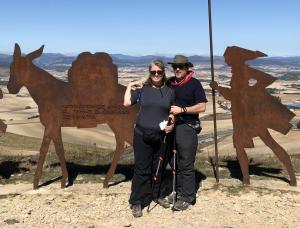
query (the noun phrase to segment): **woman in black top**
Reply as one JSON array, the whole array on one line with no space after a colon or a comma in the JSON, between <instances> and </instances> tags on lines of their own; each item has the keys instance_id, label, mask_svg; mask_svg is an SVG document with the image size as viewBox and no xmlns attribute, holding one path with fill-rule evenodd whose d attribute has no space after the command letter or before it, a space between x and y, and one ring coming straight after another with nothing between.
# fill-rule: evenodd
<instances>
[{"instance_id":1,"label":"woman in black top","mask_svg":"<svg viewBox=\"0 0 300 228\"><path fill-rule=\"evenodd\" d=\"M140 105L140 110L137 117L134 133L133 145L135 162L134 175L132 181L131 195L129 201L131 205L133 216L138 217L142 216L142 208L150 204L152 200L158 198L157 203L164 207L168 207L170 206L164 198L163 191L159 191L158 187L160 184L155 185L152 193L152 176L158 164L158 155L162 140L163 135L172 131L174 126L172 123L170 126L160 126L160 123L167 121L170 116L174 120L174 115L169 115L170 108L174 101L174 91L165 85L166 78L165 71L165 64L160 60L153 60L149 66L149 76L145 83L138 81L130 83L127 87L124 97L124 106L130 106L139 103ZM145 136L149 135L149 131L153 134L159 139L157 140Z\"/></svg>"}]
</instances>

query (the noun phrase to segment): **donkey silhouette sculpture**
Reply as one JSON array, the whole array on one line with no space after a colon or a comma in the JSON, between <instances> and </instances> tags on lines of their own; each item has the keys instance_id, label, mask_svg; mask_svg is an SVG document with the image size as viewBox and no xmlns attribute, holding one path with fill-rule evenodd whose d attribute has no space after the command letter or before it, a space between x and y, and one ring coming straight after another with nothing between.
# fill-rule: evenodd
<instances>
[{"instance_id":1,"label":"donkey silhouette sculpture","mask_svg":"<svg viewBox=\"0 0 300 228\"><path fill-rule=\"evenodd\" d=\"M233 142L236 149L237 157L239 161L243 176L243 184L250 184L248 157L244 148L254 148L253 138L258 136L275 154L285 166L290 177L290 185L297 186L294 170L289 156L285 150L273 139L268 130L269 128L286 135L292 126L289 121L296 115L288 109L264 89L278 78L276 78L268 74L250 67L244 62L266 56L263 52L253 51L235 46L227 47L224 55L225 61L231 68L232 76L229 88L218 86L217 83L211 83L211 87L219 90L220 94L226 99L231 101L231 105L233 128Z\"/></svg>"},{"instance_id":2,"label":"donkey silhouette sculpture","mask_svg":"<svg viewBox=\"0 0 300 228\"><path fill-rule=\"evenodd\" d=\"M38 161L33 183L34 189L38 188L46 155L48 151L51 140L53 141L58 158L61 166L62 176L61 187L65 187L68 176L61 133L61 127L95 127L99 124L107 123L115 135L116 143L116 148L112 162L106 176L103 186L108 188L108 182L114 174L117 164L124 150L125 141L132 145L133 135L133 131L138 107L133 107L127 108L123 107L123 96L126 90L125 86L119 85L117 75L117 67L113 64L110 56L105 53L98 53L92 54L87 52L81 53L73 63L68 72L68 83L57 79L44 70L39 68L32 63L33 60L41 56L43 51L43 46L39 49L25 56L21 56L21 50L18 44L15 44L13 59L10 69L10 77L7 87L10 93L17 94L23 86L27 87L30 94L38 106L40 117L40 121L45 128Z\"/></svg>"}]
</instances>

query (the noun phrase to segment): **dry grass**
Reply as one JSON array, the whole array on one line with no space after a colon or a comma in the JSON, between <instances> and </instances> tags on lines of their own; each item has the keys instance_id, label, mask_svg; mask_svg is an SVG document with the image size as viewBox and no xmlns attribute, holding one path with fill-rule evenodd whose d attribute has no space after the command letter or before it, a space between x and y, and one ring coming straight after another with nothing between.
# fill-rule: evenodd
<instances>
[{"instance_id":1,"label":"dry grass","mask_svg":"<svg viewBox=\"0 0 300 228\"><path fill-rule=\"evenodd\" d=\"M113 151L92 146L81 145L68 143L64 143L66 154L66 158L69 174L75 178L77 183L89 182L96 183L102 182L109 167L113 155ZM38 154L33 156L0 156L0 183L3 184L7 183L32 182L38 158ZM251 179L262 180L270 178L279 179L288 182L288 176L285 169L276 157L262 157L250 158L250 171ZM4 146L8 148L12 151L15 149L30 150L34 150L38 151L41 143L40 139L28 137L8 133L0 139L0 146ZM239 165L235 156L228 156L226 157L220 157L219 170L219 175L220 179L241 179L241 173ZM45 163L41 183L58 178L61 174L60 166L53 145L51 144ZM120 181L131 178L133 173L133 158L132 147L126 148L122 159L119 163L118 169L112 181ZM196 158L195 164L197 180L200 181L208 177L215 177L213 158L200 156L201 151L199 148ZM291 157L296 173L300 173L300 155L295 155ZM238 193L245 190L243 187L223 188L230 193Z\"/></svg>"}]
</instances>

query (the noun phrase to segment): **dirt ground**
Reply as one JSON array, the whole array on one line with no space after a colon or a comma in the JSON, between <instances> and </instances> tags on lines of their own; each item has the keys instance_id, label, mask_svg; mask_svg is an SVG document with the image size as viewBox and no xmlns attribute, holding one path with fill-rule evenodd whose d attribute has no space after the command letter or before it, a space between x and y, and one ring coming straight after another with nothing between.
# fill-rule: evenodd
<instances>
[{"instance_id":1,"label":"dirt ground","mask_svg":"<svg viewBox=\"0 0 300 228\"><path fill-rule=\"evenodd\" d=\"M269 179L265 180L252 180L251 187L244 187L237 179L221 179L218 186L213 178L206 178L199 189L197 195L197 203L186 211L180 212L173 212L169 209L164 209L151 203L151 210L149 214L144 208L142 218L133 218L128 202L131 182L124 182L106 189L102 188L101 184L91 183L77 184L62 190L58 182L32 191L32 185L23 183L15 184L0 185L0 227L300 227L300 187L290 187L287 183L280 180Z\"/></svg>"}]
</instances>

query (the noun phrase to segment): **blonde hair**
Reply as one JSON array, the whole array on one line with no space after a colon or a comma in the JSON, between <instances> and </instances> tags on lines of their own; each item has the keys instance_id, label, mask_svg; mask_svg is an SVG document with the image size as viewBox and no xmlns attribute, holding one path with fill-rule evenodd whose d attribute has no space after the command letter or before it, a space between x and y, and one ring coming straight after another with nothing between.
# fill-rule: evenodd
<instances>
[{"instance_id":1,"label":"blonde hair","mask_svg":"<svg viewBox=\"0 0 300 228\"><path fill-rule=\"evenodd\" d=\"M149 75L147 79L144 84L145 85L149 85L149 86L153 85L150 72L152 67L152 66L156 66L160 68L161 69L163 73L162 74L162 85L166 82L165 65L163 61L159 59L158 59L151 61L148 68L149 74Z\"/></svg>"}]
</instances>

